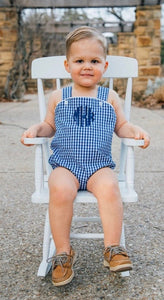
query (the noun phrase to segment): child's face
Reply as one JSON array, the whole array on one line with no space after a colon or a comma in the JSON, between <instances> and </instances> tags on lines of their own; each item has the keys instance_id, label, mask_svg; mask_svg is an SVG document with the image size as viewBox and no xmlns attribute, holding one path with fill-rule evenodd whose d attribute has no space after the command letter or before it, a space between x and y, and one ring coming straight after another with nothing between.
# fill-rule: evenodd
<instances>
[{"instance_id":1,"label":"child's face","mask_svg":"<svg viewBox=\"0 0 164 300\"><path fill-rule=\"evenodd\" d=\"M105 72L108 66L108 62L106 62L105 57L104 51L101 45L96 39L92 38L93 39L83 39L79 41L75 42L71 45L68 58L65 62L65 66L66 70L70 73L75 85L78 86L92 88L94 88L100 81L104 72Z\"/></svg>"}]
</instances>

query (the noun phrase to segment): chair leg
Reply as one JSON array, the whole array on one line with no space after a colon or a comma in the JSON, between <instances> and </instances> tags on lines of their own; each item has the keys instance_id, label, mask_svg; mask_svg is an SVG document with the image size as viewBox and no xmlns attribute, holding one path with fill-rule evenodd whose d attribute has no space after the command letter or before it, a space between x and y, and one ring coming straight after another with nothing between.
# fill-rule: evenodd
<instances>
[{"instance_id":1,"label":"chair leg","mask_svg":"<svg viewBox=\"0 0 164 300\"><path fill-rule=\"evenodd\" d=\"M123 223L122 229L121 238L120 245L124 247L124 249L126 245L125 244L125 234L124 225ZM121 277L126 277L130 276L130 272L128 271L124 271L126 272L121 272Z\"/></svg>"},{"instance_id":2,"label":"chair leg","mask_svg":"<svg viewBox=\"0 0 164 300\"><path fill-rule=\"evenodd\" d=\"M37 275L40 276L45 277L47 273L48 273L51 268L51 263L48 263L47 260L50 257L54 255L55 250L55 246L52 238L51 237L51 231L49 221L49 215L48 210L47 210L45 222L44 232L43 245L43 256L42 261L39 267Z\"/></svg>"}]
</instances>

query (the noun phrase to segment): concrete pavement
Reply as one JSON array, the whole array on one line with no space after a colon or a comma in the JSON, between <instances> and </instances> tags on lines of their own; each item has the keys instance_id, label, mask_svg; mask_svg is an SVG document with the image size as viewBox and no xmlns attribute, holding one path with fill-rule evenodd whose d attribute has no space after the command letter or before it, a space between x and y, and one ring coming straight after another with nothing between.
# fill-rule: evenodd
<instances>
[{"instance_id":1,"label":"concrete pavement","mask_svg":"<svg viewBox=\"0 0 164 300\"><path fill-rule=\"evenodd\" d=\"M24 129L39 121L36 95L27 95L28 102L0 103L0 192L2 228L1 233L1 266L0 299L18 299L22 300L29 299L55 299L77 300L120 299L164 300L163 269L164 254L163 243L163 227L164 211L163 206L164 184L164 110L150 110L142 108L132 107L132 118L133 122L145 128L151 134L151 144L148 149L144 150L137 148L135 152L136 161L135 184L140 200L135 204L126 204L124 210L124 216L126 227L127 246L134 265L130 278L124 278L109 274L108 270L103 267L103 241L73 241L74 248L78 251L79 257L75 267L75 277L71 284L60 288L55 288L51 283L51 275L43 279L37 277L37 269L41 259L43 230L46 206L31 204L30 198L34 188L34 147L24 147L19 141ZM113 152L114 161L118 162L119 152L119 139L114 137Z\"/></svg>"}]
</instances>

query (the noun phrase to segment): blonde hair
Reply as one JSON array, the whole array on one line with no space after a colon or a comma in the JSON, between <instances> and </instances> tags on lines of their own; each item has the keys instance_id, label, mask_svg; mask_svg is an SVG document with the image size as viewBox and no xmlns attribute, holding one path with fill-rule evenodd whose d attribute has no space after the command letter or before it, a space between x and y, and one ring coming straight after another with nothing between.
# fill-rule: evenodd
<instances>
[{"instance_id":1,"label":"blonde hair","mask_svg":"<svg viewBox=\"0 0 164 300\"><path fill-rule=\"evenodd\" d=\"M73 43L83 39L89 39L94 38L100 43L102 47L104 52L104 56L106 57L107 53L107 41L105 37L95 28L87 26L81 26L70 32L66 37L66 55L68 59L70 48Z\"/></svg>"}]
</instances>

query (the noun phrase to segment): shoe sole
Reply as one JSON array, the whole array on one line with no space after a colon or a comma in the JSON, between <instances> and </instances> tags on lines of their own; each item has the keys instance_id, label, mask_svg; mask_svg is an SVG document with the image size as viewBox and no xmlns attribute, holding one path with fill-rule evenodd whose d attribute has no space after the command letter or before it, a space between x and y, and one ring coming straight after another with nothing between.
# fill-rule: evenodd
<instances>
[{"instance_id":1,"label":"shoe sole","mask_svg":"<svg viewBox=\"0 0 164 300\"><path fill-rule=\"evenodd\" d=\"M125 264L116 266L114 267L110 267L109 263L105 260L104 261L104 266L110 268L110 271L113 272L121 272L128 271L132 270L132 264L128 263L130 264Z\"/></svg>"},{"instance_id":2,"label":"shoe sole","mask_svg":"<svg viewBox=\"0 0 164 300\"><path fill-rule=\"evenodd\" d=\"M74 272L72 269L72 274L67 280L57 283L56 283L52 281L52 284L57 287L66 285L67 284L71 282L74 276Z\"/></svg>"},{"instance_id":3,"label":"shoe sole","mask_svg":"<svg viewBox=\"0 0 164 300\"><path fill-rule=\"evenodd\" d=\"M64 281L56 283L52 281L52 284L55 286L60 287L58 286L63 286L71 282L74 277L74 272L72 269L72 274L69 278ZM73 259L72 268L75 263L77 259L77 255L75 252L75 255Z\"/></svg>"}]
</instances>

